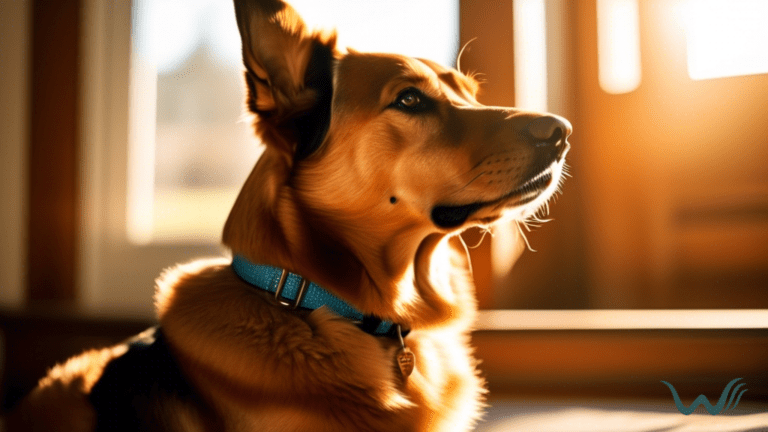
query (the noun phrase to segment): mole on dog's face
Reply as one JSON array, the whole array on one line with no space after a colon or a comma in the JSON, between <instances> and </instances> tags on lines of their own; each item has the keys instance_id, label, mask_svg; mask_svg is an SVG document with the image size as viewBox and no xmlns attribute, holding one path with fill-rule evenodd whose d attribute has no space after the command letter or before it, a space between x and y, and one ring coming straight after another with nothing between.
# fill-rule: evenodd
<instances>
[{"instance_id":1,"label":"mole on dog's face","mask_svg":"<svg viewBox=\"0 0 768 432\"><path fill-rule=\"evenodd\" d=\"M320 188L327 192L318 210L327 214L340 213L337 217L351 224L357 215L364 215L363 223L386 226L392 218L409 220L410 225L443 232L492 222L502 217L524 219L534 214L557 190L569 145L567 140L572 128L567 120L554 115L524 111L511 108L483 106L476 99L478 84L473 78L430 61L398 55L351 52L336 60L333 77L333 93L329 128L323 143L315 154L296 165L298 188L308 190Z\"/></svg>"}]
</instances>

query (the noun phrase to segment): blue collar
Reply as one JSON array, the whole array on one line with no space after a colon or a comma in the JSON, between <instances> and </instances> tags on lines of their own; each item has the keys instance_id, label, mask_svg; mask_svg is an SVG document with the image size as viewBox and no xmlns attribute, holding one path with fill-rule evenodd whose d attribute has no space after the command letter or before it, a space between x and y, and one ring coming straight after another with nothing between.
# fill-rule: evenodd
<instances>
[{"instance_id":1,"label":"blue collar","mask_svg":"<svg viewBox=\"0 0 768 432\"><path fill-rule=\"evenodd\" d=\"M324 306L339 315L358 323L362 330L375 336L392 335L397 327L394 323L366 315L320 286L284 269L270 266L251 263L241 255L234 255L232 263L232 268L237 275L246 282L255 287L274 294L277 301L281 304L288 307L314 310Z\"/></svg>"}]
</instances>

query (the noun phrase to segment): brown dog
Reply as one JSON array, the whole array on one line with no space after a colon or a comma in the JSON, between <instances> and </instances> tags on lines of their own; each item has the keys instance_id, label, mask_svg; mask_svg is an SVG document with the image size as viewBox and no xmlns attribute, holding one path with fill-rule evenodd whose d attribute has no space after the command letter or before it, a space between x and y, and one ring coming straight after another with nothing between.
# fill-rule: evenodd
<instances>
[{"instance_id":1,"label":"brown dog","mask_svg":"<svg viewBox=\"0 0 768 432\"><path fill-rule=\"evenodd\" d=\"M295 11L278 0L236 0L237 22L242 36L249 109L255 116L255 129L267 147L238 197L224 230L224 240L235 259L200 260L173 268L158 279L156 301L161 326L117 347L89 352L54 368L24 404L11 430L316 431L459 431L471 429L481 412L484 387L467 341L476 311L468 259L457 235L469 226L488 225L501 218L523 220L535 214L558 188L571 126L560 117L480 105L475 98L479 85L470 77L428 61L397 55L337 51L333 34L309 33Z\"/></svg>"}]
</instances>

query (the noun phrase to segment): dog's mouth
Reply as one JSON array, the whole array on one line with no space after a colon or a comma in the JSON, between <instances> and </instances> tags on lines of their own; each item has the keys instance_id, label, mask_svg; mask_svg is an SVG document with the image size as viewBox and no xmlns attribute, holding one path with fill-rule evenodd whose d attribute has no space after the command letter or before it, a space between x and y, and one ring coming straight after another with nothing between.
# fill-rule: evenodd
<instances>
[{"instance_id":1,"label":"dog's mouth","mask_svg":"<svg viewBox=\"0 0 768 432\"><path fill-rule=\"evenodd\" d=\"M463 205L440 205L433 208L431 213L431 217L434 223L439 227L447 229L458 227L464 223L468 218L481 209L487 207L499 207L521 206L531 202L535 199L550 186L553 180L553 167L550 165L517 188L497 199L490 201L475 202Z\"/></svg>"}]
</instances>

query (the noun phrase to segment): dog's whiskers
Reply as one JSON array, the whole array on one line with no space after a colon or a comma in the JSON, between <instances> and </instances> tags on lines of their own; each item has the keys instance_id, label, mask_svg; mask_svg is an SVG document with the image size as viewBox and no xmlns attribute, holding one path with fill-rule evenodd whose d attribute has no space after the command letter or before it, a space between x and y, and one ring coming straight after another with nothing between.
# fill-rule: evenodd
<instances>
[{"instance_id":1,"label":"dog's whiskers","mask_svg":"<svg viewBox=\"0 0 768 432\"><path fill-rule=\"evenodd\" d=\"M572 176L569 171L570 170L570 166L566 163L564 163L562 167L562 175L570 178Z\"/></svg>"},{"instance_id":2,"label":"dog's whiskers","mask_svg":"<svg viewBox=\"0 0 768 432\"><path fill-rule=\"evenodd\" d=\"M525 221L515 220L515 223L517 227L519 233L525 243L528 250L532 252L537 252L531 246L527 238L520 225L521 224L523 224L530 233L530 229L528 226Z\"/></svg>"},{"instance_id":3,"label":"dog's whiskers","mask_svg":"<svg viewBox=\"0 0 768 432\"><path fill-rule=\"evenodd\" d=\"M470 277L474 277L472 261L471 262L471 257L468 245L467 245L465 240L460 234L459 235L458 234L459 240L463 247L466 256ZM482 242L482 237L481 240Z\"/></svg>"},{"instance_id":4,"label":"dog's whiskers","mask_svg":"<svg viewBox=\"0 0 768 432\"><path fill-rule=\"evenodd\" d=\"M457 56L456 63L456 71L457 69L460 73L461 72L461 68L460 63L462 55L467 47L468 47L470 43L471 43L477 39L477 37L474 37L465 43Z\"/></svg>"},{"instance_id":5,"label":"dog's whiskers","mask_svg":"<svg viewBox=\"0 0 768 432\"><path fill-rule=\"evenodd\" d=\"M494 235L489 227L480 227L481 229L482 234L480 239L478 240L476 244L472 246L468 246L469 249L475 249L479 247L482 243L486 236L486 235L490 234L492 236ZM462 236L462 241L464 241L463 237ZM467 246L466 244L465 242L465 246Z\"/></svg>"}]
</instances>

